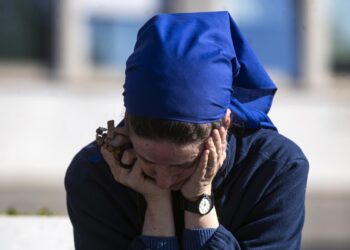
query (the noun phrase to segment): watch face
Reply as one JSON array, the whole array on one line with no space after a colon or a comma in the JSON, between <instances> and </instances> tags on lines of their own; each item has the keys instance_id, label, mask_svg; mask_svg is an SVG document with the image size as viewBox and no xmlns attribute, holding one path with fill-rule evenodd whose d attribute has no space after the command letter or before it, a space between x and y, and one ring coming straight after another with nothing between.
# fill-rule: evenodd
<instances>
[{"instance_id":1,"label":"watch face","mask_svg":"<svg viewBox=\"0 0 350 250\"><path fill-rule=\"evenodd\" d=\"M211 200L207 197L203 197L199 204L199 211L201 214L205 214L208 213L211 207Z\"/></svg>"}]
</instances>

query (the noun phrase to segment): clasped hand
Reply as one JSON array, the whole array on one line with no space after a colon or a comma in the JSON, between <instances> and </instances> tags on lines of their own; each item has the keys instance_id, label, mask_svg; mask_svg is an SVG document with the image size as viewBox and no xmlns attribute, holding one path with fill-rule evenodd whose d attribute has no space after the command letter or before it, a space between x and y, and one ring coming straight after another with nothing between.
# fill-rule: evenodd
<instances>
[{"instance_id":1,"label":"clasped hand","mask_svg":"<svg viewBox=\"0 0 350 250\"><path fill-rule=\"evenodd\" d=\"M202 194L211 194L212 182L216 174L222 165L226 157L226 151L227 143L226 139L227 131L223 126L218 129L214 129L209 137L204 141L204 148L197 163L196 164L194 173L187 179L181 188L181 191L184 197L191 200L194 200ZM156 185L155 181L144 174L140 166L140 161L138 160L133 148L126 149L122 155L121 160L115 158L114 154L108 151L105 146L101 146L101 152L105 160L109 166L115 180L120 183L131 188L137 192L141 193L145 198L147 202L160 201L164 199L168 199L171 195L170 190L162 189ZM130 143L130 141L126 128L120 128L117 134L109 144L115 147L119 147L126 144ZM133 164L132 168L128 169L121 167L120 161L124 164Z\"/></svg>"}]
</instances>

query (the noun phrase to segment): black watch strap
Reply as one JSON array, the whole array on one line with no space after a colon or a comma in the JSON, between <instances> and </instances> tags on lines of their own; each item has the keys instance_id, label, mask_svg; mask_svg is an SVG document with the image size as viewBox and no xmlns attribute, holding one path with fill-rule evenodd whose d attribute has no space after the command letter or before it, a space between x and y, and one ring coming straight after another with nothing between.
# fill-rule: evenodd
<instances>
[{"instance_id":1,"label":"black watch strap","mask_svg":"<svg viewBox=\"0 0 350 250\"><path fill-rule=\"evenodd\" d=\"M209 195L208 194L204 194L198 197L198 199L194 201L188 200L184 197L182 195L182 201L181 208L182 208L187 211L193 212L194 213L203 215L207 214L211 211L214 206L214 197L213 193Z\"/></svg>"}]
</instances>

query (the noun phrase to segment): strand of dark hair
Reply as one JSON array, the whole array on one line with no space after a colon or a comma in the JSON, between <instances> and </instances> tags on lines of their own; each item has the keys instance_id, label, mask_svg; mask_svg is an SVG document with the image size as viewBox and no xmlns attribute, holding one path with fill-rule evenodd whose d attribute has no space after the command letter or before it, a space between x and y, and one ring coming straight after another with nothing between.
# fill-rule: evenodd
<instances>
[{"instance_id":1,"label":"strand of dark hair","mask_svg":"<svg viewBox=\"0 0 350 250\"><path fill-rule=\"evenodd\" d=\"M203 142L210 134L213 129L218 129L219 127L224 125L224 118L213 122L212 123L198 124L191 123L179 121L167 120L145 117L131 115L125 112L125 125L129 130L131 129L137 136L142 137L147 139L162 140L167 140L174 143L179 144L185 144L199 142Z\"/></svg>"}]
</instances>

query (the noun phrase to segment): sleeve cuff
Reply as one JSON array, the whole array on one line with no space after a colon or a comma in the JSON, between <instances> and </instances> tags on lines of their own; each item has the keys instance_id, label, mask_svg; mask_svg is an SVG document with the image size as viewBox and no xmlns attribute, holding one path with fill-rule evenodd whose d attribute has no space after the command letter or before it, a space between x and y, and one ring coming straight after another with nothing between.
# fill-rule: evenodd
<instances>
[{"instance_id":1,"label":"sleeve cuff","mask_svg":"<svg viewBox=\"0 0 350 250\"><path fill-rule=\"evenodd\" d=\"M187 229L184 231L183 240L183 244L184 250L189 249L200 249L212 236L216 230L215 228L206 228L204 229Z\"/></svg>"},{"instance_id":2,"label":"sleeve cuff","mask_svg":"<svg viewBox=\"0 0 350 250\"><path fill-rule=\"evenodd\" d=\"M151 236L147 236L141 235L140 238L145 246L148 248L146 249L155 250L179 250L177 238L175 237L161 237Z\"/></svg>"}]
</instances>

